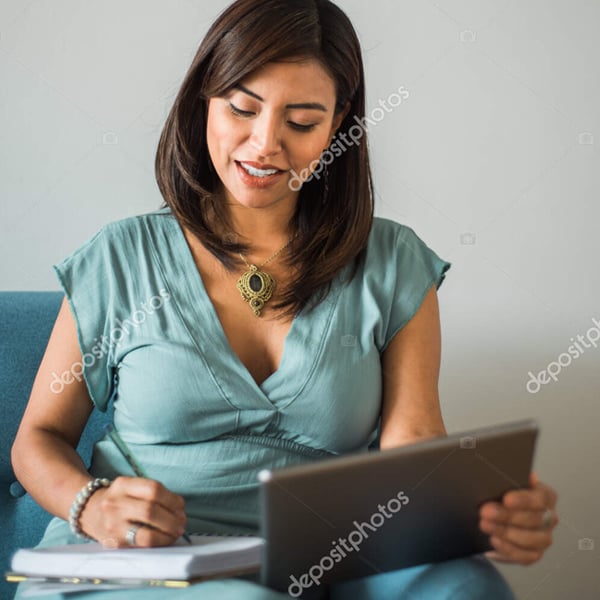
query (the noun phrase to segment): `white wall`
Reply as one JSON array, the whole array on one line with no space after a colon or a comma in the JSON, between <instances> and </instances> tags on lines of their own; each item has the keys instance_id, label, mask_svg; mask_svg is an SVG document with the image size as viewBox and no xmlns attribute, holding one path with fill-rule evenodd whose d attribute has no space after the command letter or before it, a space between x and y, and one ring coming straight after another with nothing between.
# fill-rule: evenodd
<instances>
[{"instance_id":1,"label":"white wall","mask_svg":"<svg viewBox=\"0 0 600 600\"><path fill-rule=\"evenodd\" d=\"M600 3L581 0L518 1L464 0L432 1L340 0L360 32L367 70L370 110L402 85L411 97L370 132L377 192L377 214L406 223L453 266L440 292L444 341L441 389L444 415L449 431L532 416L542 424L536 464L538 474L558 488L561 521L554 546L541 563L530 568L501 566L520 597L529 600L560 600L577 591L586 600L600 595L597 570L600 534L596 508L600 487L598 474L599 370L600 349L591 347L534 396L525 390L529 371L539 372L569 348L571 338L587 332L600 315L600 270L597 265L600 179ZM153 176L154 153L164 119L205 30L228 1L153 1L0 0L0 289L59 289L51 267L111 220L156 209L162 201ZM581 538L595 539L595 551L578 550Z\"/></svg>"}]
</instances>

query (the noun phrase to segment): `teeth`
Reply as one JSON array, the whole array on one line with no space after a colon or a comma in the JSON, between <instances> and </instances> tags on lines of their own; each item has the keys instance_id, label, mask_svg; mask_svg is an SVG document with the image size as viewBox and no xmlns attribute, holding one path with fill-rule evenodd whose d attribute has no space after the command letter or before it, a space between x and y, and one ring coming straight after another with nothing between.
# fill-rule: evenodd
<instances>
[{"instance_id":1,"label":"teeth","mask_svg":"<svg viewBox=\"0 0 600 600\"><path fill-rule=\"evenodd\" d=\"M271 169L263 170L252 167L244 163L240 163L243 168L251 175L256 177L263 178L277 173L279 171L276 169Z\"/></svg>"}]
</instances>

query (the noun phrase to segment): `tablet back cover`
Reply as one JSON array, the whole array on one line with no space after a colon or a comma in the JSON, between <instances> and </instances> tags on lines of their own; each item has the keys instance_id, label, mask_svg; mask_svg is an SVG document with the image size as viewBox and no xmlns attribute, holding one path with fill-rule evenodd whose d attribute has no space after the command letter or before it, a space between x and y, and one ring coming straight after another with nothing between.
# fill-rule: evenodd
<instances>
[{"instance_id":1,"label":"tablet back cover","mask_svg":"<svg viewBox=\"0 0 600 600\"><path fill-rule=\"evenodd\" d=\"M479 530L479 505L490 500L500 500L508 490L528 487L538 429L534 419L468 431L388 450L361 453L263 473L260 494L262 536L265 540L261 574L262 583L295 596L309 597L321 584L367 576L420 564L447 560L484 552L491 549L488 536Z\"/></svg>"}]
</instances>

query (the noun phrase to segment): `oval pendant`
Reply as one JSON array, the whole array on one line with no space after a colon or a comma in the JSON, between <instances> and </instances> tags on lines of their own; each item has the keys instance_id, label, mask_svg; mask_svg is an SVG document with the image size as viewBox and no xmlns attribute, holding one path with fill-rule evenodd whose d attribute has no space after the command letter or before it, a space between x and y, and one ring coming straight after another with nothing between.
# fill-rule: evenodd
<instances>
[{"instance_id":1,"label":"oval pendant","mask_svg":"<svg viewBox=\"0 0 600 600\"><path fill-rule=\"evenodd\" d=\"M256 293L260 293L263 288L263 283L260 277L256 274L252 274L250 277L249 281L249 285L252 290Z\"/></svg>"},{"instance_id":2,"label":"oval pendant","mask_svg":"<svg viewBox=\"0 0 600 600\"><path fill-rule=\"evenodd\" d=\"M258 318L265 304L271 297L276 283L268 273L259 270L255 265L250 265L250 270L243 273L237 282L237 287L241 294L244 301L248 302L254 313Z\"/></svg>"}]
</instances>

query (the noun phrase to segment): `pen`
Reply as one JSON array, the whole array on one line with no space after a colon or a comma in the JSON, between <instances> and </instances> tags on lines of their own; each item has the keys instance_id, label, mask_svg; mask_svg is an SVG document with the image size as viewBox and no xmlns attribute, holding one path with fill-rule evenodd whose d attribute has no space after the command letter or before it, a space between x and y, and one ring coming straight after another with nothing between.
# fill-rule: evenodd
<instances>
[{"instance_id":1,"label":"pen","mask_svg":"<svg viewBox=\"0 0 600 600\"><path fill-rule=\"evenodd\" d=\"M138 477L149 478L134 458L129 449L116 430L113 425L109 423L104 426L104 428L108 435L134 472ZM190 544L192 544L191 538L185 531L181 536Z\"/></svg>"}]
</instances>

